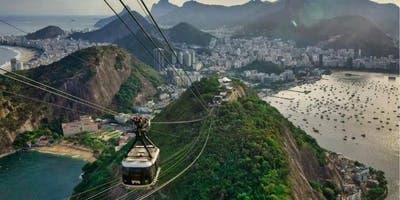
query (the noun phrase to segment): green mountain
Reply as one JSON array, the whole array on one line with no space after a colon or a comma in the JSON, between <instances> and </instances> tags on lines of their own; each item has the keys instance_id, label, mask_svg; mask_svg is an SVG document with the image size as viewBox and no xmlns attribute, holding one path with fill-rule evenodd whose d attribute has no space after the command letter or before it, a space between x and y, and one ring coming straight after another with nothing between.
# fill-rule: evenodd
<instances>
[{"instance_id":1,"label":"green mountain","mask_svg":"<svg viewBox=\"0 0 400 200\"><path fill-rule=\"evenodd\" d=\"M51 86L78 97L105 107L126 112L132 111L133 105L143 103L143 100L149 99L156 94L156 88L162 81L158 73L134 58L125 50L114 46L101 46L88 48L74 53L59 61L52 64L25 71L17 72L37 81ZM42 126L53 126L54 129L59 130L61 121L70 120L84 114L102 115L103 113L88 107L45 92L28 86L23 85L7 78L0 77L0 101L4 106L0 108L0 131L5 134L0 135L0 153L4 153L12 150L11 145L17 135L26 131L31 131ZM50 103L58 106L52 106L41 102L37 102L32 100L14 96L7 92L25 95L34 98ZM142 98L135 98L140 95Z\"/></svg>"},{"instance_id":2,"label":"green mountain","mask_svg":"<svg viewBox=\"0 0 400 200\"><path fill-rule=\"evenodd\" d=\"M161 150L161 173L156 188L162 185L173 178L189 165L199 153L203 152L198 160L188 171L165 187L159 192L153 194L153 198L158 199L164 198L169 199L334 199L339 189L337 178L325 157L325 150L318 146L315 140L293 125L274 108L258 98L256 94L241 83L234 80L235 96L229 103L213 109L212 113L204 121L190 124L153 124L150 133L150 137ZM73 199L86 199L98 195L100 191L104 191L100 196L105 199L128 198L140 198L150 190L128 190L118 183L121 175L119 168L120 163L128 151L126 147L119 152L114 152L91 164L85 166L83 180L75 189ZM190 92L187 91L158 115L152 121L172 121L187 120L199 118L207 114ZM213 96L218 94L221 89L216 78L209 78L195 83L203 99L207 102L211 102ZM202 149L207 140L207 145Z\"/></svg>"},{"instance_id":3,"label":"green mountain","mask_svg":"<svg viewBox=\"0 0 400 200\"><path fill-rule=\"evenodd\" d=\"M119 39L114 42L117 45L126 49L132 53L133 55L143 62L150 66L153 66L154 62L153 53L154 46L151 42L150 39L149 41L143 32L139 31L136 33L136 37L129 35L125 37ZM164 46L157 38L153 37L152 38L154 42L155 42L157 46L162 47ZM139 40L147 49L147 50L137 41Z\"/></svg>"},{"instance_id":4,"label":"green mountain","mask_svg":"<svg viewBox=\"0 0 400 200\"><path fill-rule=\"evenodd\" d=\"M381 56L386 56L390 54L396 56L399 54L398 46L396 47L394 40L366 18L359 16L343 16L337 17L331 19L323 20L312 27L306 28L298 34L299 38L298 41L306 44L317 45L326 48L332 48L336 49L341 48L345 48L362 49L366 55Z\"/></svg>"},{"instance_id":5,"label":"green mountain","mask_svg":"<svg viewBox=\"0 0 400 200\"><path fill-rule=\"evenodd\" d=\"M187 23L182 22L176 25L170 29L166 30L167 37L173 42L178 43L185 43L190 45L194 45L207 47L213 37L211 34L207 33L201 31L195 27Z\"/></svg>"},{"instance_id":6,"label":"green mountain","mask_svg":"<svg viewBox=\"0 0 400 200\"><path fill-rule=\"evenodd\" d=\"M315 24L308 26L304 24L295 16L291 17L289 11L284 12L280 12L270 16L262 21L250 24L240 31L238 32L237 36L258 36L262 35L272 37L295 40L299 46L306 46L308 45L319 46L323 48L332 48L336 49L343 48L362 49L365 54L369 56L377 56L398 55L398 47L393 39L366 18L359 16L349 15L331 18L332 19L324 19Z\"/></svg>"},{"instance_id":7,"label":"green mountain","mask_svg":"<svg viewBox=\"0 0 400 200\"><path fill-rule=\"evenodd\" d=\"M39 40L55 38L61 35L64 35L65 33L62 29L56 26L48 26L46 27L41 29L35 32L27 34L25 37L30 40Z\"/></svg>"}]
</instances>

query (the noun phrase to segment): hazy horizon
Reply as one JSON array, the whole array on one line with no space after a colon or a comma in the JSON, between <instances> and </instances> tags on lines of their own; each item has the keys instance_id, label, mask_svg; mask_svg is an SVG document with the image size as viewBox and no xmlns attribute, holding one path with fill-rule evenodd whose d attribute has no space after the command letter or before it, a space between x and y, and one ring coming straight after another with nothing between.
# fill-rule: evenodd
<instances>
[{"instance_id":1,"label":"hazy horizon","mask_svg":"<svg viewBox=\"0 0 400 200\"><path fill-rule=\"evenodd\" d=\"M87 0L83 1L79 0L34 0L36 1L28 0L15 0L11 1L7 0L0 0L0 12L2 16L7 15L89 15L87 16L95 15L99 16L106 15L111 15L112 13L102 0ZM250 0L232 0L228 1L216 0L198 0L198 2L208 4L230 6L244 4ZM141 10L138 5L138 1L128 1L123 1L136 11L141 12ZM371 0L378 3L393 3L400 7L400 0ZM116 10L121 11L122 7L118 0L109 0L110 4L112 4ZM170 2L179 6L183 5L183 3L189 0L170 0ZM160 0L146 0L147 4L149 7ZM277 0L267 0L273 2ZM79 7L75 6L79 4Z\"/></svg>"}]
</instances>

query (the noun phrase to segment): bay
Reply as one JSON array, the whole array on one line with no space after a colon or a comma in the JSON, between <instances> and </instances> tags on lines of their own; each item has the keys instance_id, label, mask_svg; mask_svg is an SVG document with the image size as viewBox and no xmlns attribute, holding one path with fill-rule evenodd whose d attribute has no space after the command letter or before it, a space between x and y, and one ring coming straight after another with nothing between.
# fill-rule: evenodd
<instances>
[{"instance_id":1,"label":"bay","mask_svg":"<svg viewBox=\"0 0 400 200\"><path fill-rule=\"evenodd\" d=\"M266 97L265 100L275 107L286 117L296 125L300 127L317 140L320 145L325 149L340 153L351 159L356 160L383 171L388 181L389 191L388 200L399 199L399 151L400 139L399 128L400 114L399 108L400 76L393 74L374 73L345 71L334 73L313 84L299 86L280 92L273 97ZM397 79L392 81L388 78L393 77ZM283 97L287 99L280 99L275 97ZM310 91L306 94L302 91Z\"/></svg>"},{"instance_id":2,"label":"bay","mask_svg":"<svg viewBox=\"0 0 400 200\"><path fill-rule=\"evenodd\" d=\"M73 189L80 181L79 176L81 173L81 168L85 165L85 161L62 156L47 154L36 152L18 152L2 158L0 158L0 199L14 200L27 199L36 199L45 200L64 199L72 194Z\"/></svg>"}]
</instances>

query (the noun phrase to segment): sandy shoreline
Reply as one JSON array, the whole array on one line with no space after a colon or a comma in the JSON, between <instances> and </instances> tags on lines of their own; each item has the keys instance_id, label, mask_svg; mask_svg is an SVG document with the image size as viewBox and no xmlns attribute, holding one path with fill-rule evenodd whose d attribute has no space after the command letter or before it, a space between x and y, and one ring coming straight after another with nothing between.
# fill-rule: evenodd
<instances>
[{"instance_id":1,"label":"sandy shoreline","mask_svg":"<svg viewBox=\"0 0 400 200\"><path fill-rule=\"evenodd\" d=\"M46 147L37 147L31 148L34 150L43 153L47 153L57 155L68 156L70 157L82 159L89 162L93 162L97 160L96 159L93 154L92 152L76 148L71 147L64 144L57 144L52 146Z\"/></svg>"},{"instance_id":2,"label":"sandy shoreline","mask_svg":"<svg viewBox=\"0 0 400 200\"><path fill-rule=\"evenodd\" d=\"M16 59L21 62L26 63L30 61L36 57L34 56L38 53L37 52L31 49L21 47L7 46L0 46L0 47L8 49L17 53L17 56L15 56ZM0 68L3 68L7 70L11 70L10 67L10 61L9 61L5 63L0 63Z\"/></svg>"}]
</instances>

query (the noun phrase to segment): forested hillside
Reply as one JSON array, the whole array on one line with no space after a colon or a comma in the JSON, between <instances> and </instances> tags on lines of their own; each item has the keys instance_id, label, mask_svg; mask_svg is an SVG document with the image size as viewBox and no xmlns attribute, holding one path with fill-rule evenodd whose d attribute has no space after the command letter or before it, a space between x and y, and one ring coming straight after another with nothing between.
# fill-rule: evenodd
<instances>
[{"instance_id":1,"label":"forested hillside","mask_svg":"<svg viewBox=\"0 0 400 200\"><path fill-rule=\"evenodd\" d=\"M208 142L199 160L183 175L164 188L161 193L155 193L155 198L182 199L326 199L332 199L338 191L335 185L335 177L326 166L324 150L309 136L286 120L277 110L259 99L256 94L238 82L234 82L235 88L246 91L246 95L237 100L212 109L211 114L201 122L189 124L153 124L150 133L151 139L161 148L162 170L157 185L161 185L174 177L193 161L207 140ZM99 189L110 188L101 197L111 199L120 197L129 198L137 198L149 192L148 190L128 190L119 182L120 178L119 164L126 150L110 155L105 161L101 159L92 164L86 165L84 180L75 189L77 199L84 199L97 194L96 189L84 194L79 194L95 186L101 185ZM170 105L152 121L174 121L195 119L207 115L190 91L186 91L181 97ZM206 102L211 102L212 97L220 91L219 83L216 79L212 78L195 84Z\"/></svg>"}]
</instances>

